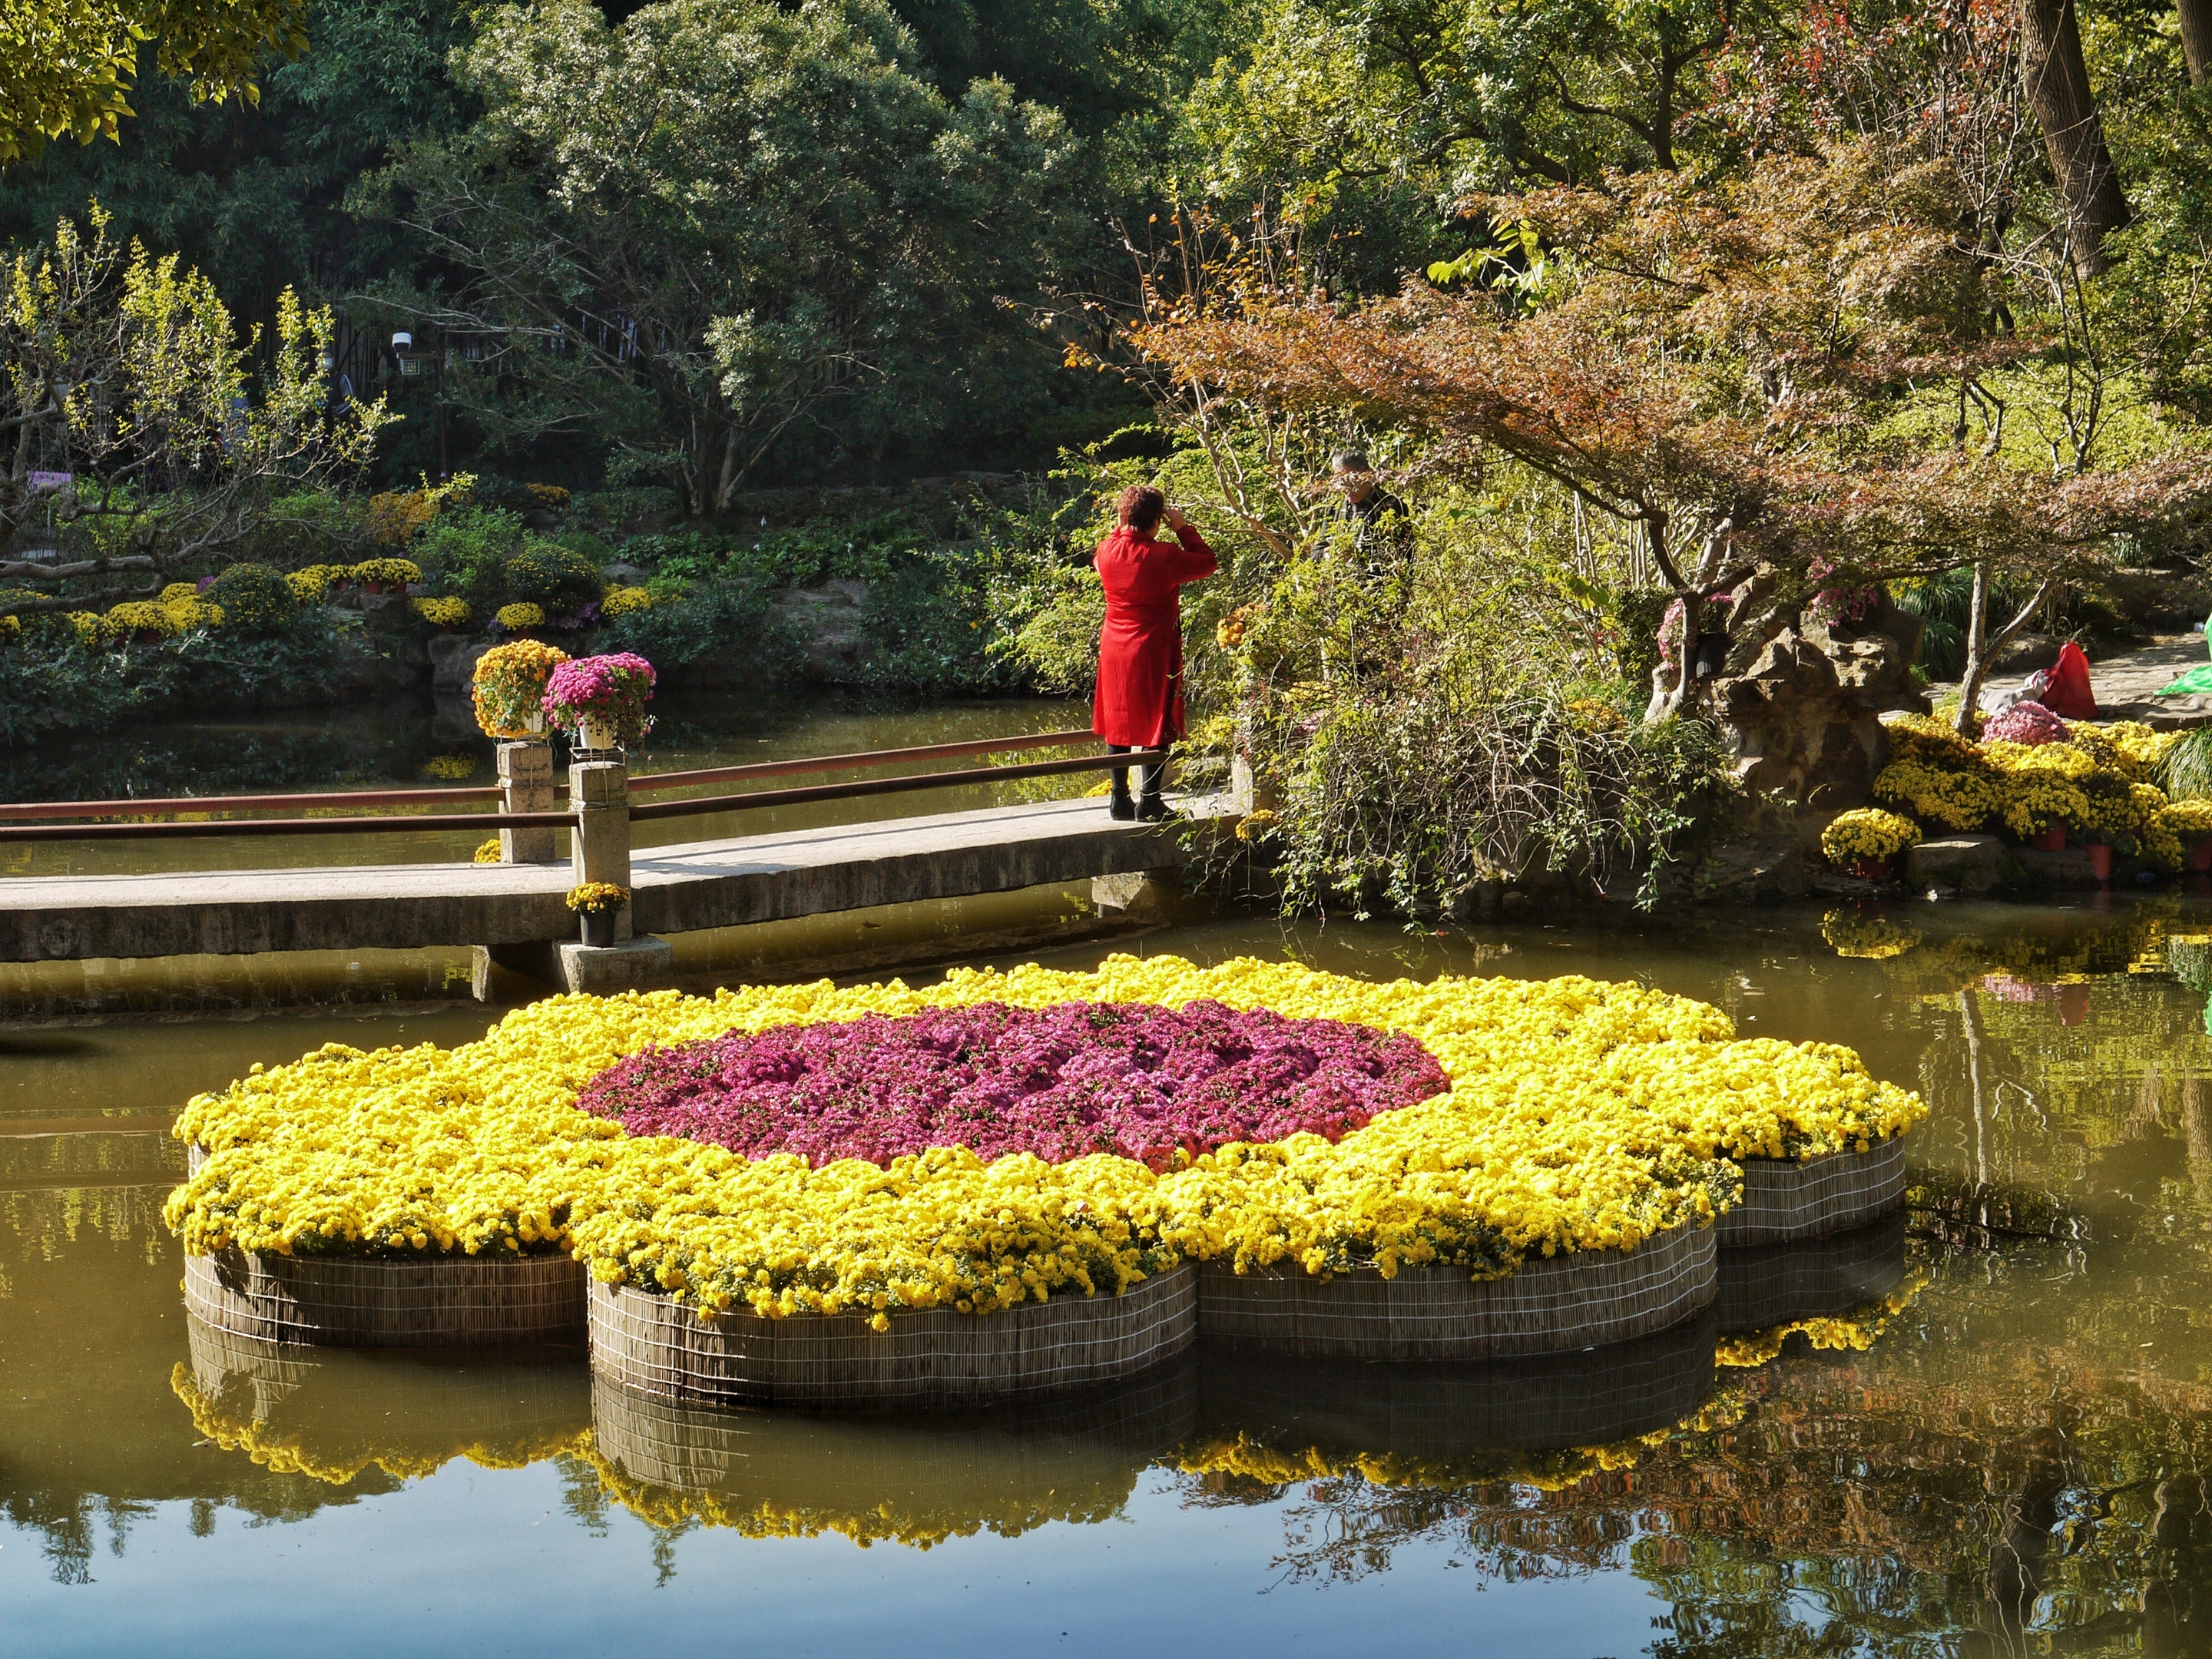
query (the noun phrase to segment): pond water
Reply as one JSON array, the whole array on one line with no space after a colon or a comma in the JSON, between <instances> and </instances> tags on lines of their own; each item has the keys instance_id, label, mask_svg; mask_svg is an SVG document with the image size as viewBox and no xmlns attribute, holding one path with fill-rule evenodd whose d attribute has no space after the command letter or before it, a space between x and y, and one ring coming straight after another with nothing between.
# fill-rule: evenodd
<instances>
[{"instance_id":1,"label":"pond water","mask_svg":"<svg viewBox=\"0 0 2212 1659\"><path fill-rule=\"evenodd\" d=\"M494 743L478 731L466 698L418 696L342 709L166 722L0 753L0 801L80 800L489 785L495 781ZM804 694L676 696L655 700L656 729L628 755L633 776L1089 727L1089 705L1039 697L917 703L891 696L809 690ZM226 837L151 841L0 843L0 876L465 860L484 835L459 830L352 836ZM1082 793L1098 780L1083 775L757 809L638 824L634 844L644 848ZM844 769L681 791L685 794L727 793L834 782L874 774ZM978 767L987 757L902 764L915 773ZM462 800L453 810L490 811L494 802Z\"/></svg>"},{"instance_id":2,"label":"pond water","mask_svg":"<svg viewBox=\"0 0 2212 1659\"><path fill-rule=\"evenodd\" d=\"M2212 900L2185 894L2075 907L1940 906L1712 916L1640 932L1528 925L1429 936L1338 923L1296 929L1223 913L1141 941L1200 958L1283 954L1376 978L1451 971L1636 978L1719 1004L1746 1034L1846 1042L1934 1109L1911 1141L1911 1206L1900 1222L1790 1255L1736 1258L1716 1314L1648 1342L1521 1366L1419 1371L1248 1364L1204 1350L1116 1395L945 1419L672 1413L594 1383L579 1351L416 1356L249 1349L190 1326L179 1302L180 1256L156 1212L181 1164L161 1130L187 1093L319 1044L467 1040L490 1016L473 1007L15 1026L0 1038L0 1622L11 1652L590 1653L714 1647L773 1653L1480 1651L1531 1655L2205 1654L2212 1641ZM1097 960L1097 945L1024 953L1071 967Z\"/></svg>"}]
</instances>

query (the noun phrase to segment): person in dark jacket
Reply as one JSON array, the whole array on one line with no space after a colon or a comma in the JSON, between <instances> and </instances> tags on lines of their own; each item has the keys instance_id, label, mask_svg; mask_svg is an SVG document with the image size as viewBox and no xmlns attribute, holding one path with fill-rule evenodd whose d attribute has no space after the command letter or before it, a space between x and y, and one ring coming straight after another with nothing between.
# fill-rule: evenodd
<instances>
[{"instance_id":1,"label":"person in dark jacket","mask_svg":"<svg viewBox=\"0 0 2212 1659\"><path fill-rule=\"evenodd\" d=\"M1348 449L1334 456L1331 478L1340 496L1333 516L1337 522L1352 526L1352 556L1366 575L1378 580L1400 573L1412 546L1411 517L1403 501L1382 487L1364 452Z\"/></svg>"},{"instance_id":2,"label":"person in dark jacket","mask_svg":"<svg viewBox=\"0 0 2212 1659\"><path fill-rule=\"evenodd\" d=\"M1094 706L1094 731L1114 752L1164 746L1185 733L1180 599L1181 586L1215 574L1218 560L1202 537L1156 487L1132 484L1118 500L1118 526L1093 554L1107 599ZM1140 802L1131 799L1127 768L1114 770L1110 812L1115 818L1164 819L1164 763L1144 766ZM1163 519L1175 539L1157 538Z\"/></svg>"}]
</instances>

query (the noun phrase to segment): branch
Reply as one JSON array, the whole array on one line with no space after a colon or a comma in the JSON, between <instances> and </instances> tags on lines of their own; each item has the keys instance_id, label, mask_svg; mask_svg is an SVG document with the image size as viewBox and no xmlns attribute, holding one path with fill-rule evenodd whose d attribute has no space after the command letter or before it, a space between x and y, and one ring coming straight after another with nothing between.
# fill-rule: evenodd
<instances>
[{"instance_id":1,"label":"branch","mask_svg":"<svg viewBox=\"0 0 2212 1659\"><path fill-rule=\"evenodd\" d=\"M156 571L160 566L152 556L135 555L77 562L65 565L50 565L29 561L0 562L0 578L39 580L53 580L82 575L106 574L127 570Z\"/></svg>"}]
</instances>

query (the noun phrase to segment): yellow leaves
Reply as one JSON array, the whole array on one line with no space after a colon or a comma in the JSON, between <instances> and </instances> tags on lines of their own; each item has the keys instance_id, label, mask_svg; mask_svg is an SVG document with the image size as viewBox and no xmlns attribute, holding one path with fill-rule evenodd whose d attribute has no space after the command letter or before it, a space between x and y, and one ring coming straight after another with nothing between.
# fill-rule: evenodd
<instances>
[{"instance_id":1,"label":"yellow leaves","mask_svg":"<svg viewBox=\"0 0 2212 1659\"><path fill-rule=\"evenodd\" d=\"M1802 1157L1894 1135L1924 1113L1917 1097L1873 1079L1848 1049L1739 1040L1719 1010L1640 987L1581 979L1365 983L1289 963L1115 957L1095 972L957 970L938 987L769 985L693 998L671 993L548 999L507 1017L475 1044L362 1052L337 1044L189 1103L176 1131L211 1155L164 1213L194 1253L225 1248L373 1254L568 1249L604 1282L638 1282L707 1307L777 1317L945 1306L984 1314L1035 1297L1120 1291L1183 1260L1223 1259L1243 1269L1289 1261L1321 1273L1445 1261L1482 1278L1509 1273L1525 1255L1632 1247L1664 1227L1708 1220L1741 1190L1735 1156ZM1307 1134L1268 1146L1231 1145L1164 1175L1107 1154L1051 1165L1024 1153L987 1164L957 1146L877 1165L849 1159L814 1169L787 1153L748 1161L721 1148L669 1138L630 1138L571 1103L590 1078L648 1044L994 1000L1030 1009L1075 1000L1182 1006L1198 998L1406 1033L1434 1054L1454 1086L1432 1100L1381 1116L1334 1145Z\"/></svg>"}]
</instances>

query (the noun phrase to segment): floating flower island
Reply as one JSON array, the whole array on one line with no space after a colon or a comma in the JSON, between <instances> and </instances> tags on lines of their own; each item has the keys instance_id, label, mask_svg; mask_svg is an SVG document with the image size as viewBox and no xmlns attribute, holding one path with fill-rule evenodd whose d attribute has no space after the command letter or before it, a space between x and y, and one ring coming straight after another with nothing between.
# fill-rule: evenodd
<instances>
[{"instance_id":1,"label":"floating flower island","mask_svg":"<svg viewBox=\"0 0 2212 1659\"><path fill-rule=\"evenodd\" d=\"M418 1304L423 1341L543 1335L586 1303L594 1364L639 1394L700 1403L956 1403L1097 1382L1138 1372L1201 1335L1261 1352L1371 1358L1459 1358L1554 1352L1663 1330L1712 1302L1715 1243L1814 1235L1857 1225L1902 1201L1901 1133L1925 1112L1917 1097L1874 1079L1847 1048L1738 1038L1719 1010L1633 984L1455 979L1373 984L1284 963L1111 958L1097 973L959 971L927 989L893 983L555 998L516 1012L471 1045L363 1052L335 1045L191 1102L178 1124L196 1165L166 1210L188 1250L187 1300L205 1321L246 1335L334 1343L388 1343ZM523 1318L483 1285L512 1273Z\"/></svg>"}]
</instances>

